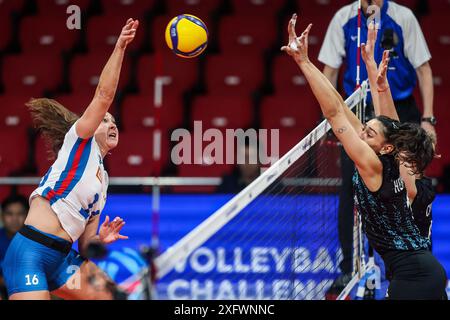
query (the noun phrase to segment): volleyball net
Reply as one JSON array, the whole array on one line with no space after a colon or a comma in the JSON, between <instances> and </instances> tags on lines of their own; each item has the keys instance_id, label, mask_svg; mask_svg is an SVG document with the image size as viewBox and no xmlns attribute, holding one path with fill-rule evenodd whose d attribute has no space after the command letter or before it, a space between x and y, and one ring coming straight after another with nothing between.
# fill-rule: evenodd
<instances>
[{"instance_id":1,"label":"volleyball net","mask_svg":"<svg viewBox=\"0 0 450 320\"><path fill-rule=\"evenodd\" d=\"M342 147L331 132L329 123L324 120L293 148L232 199L175 244L156 258L155 263L159 299L223 299L227 300L262 299L323 299L327 290L340 273L339 266L342 257L338 235L338 196L341 183L340 156ZM345 102L353 110L365 105L368 83L364 82ZM361 271L361 250L357 250L361 231L356 218L355 239L355 274Z\"/></svg>"}]
</instances>

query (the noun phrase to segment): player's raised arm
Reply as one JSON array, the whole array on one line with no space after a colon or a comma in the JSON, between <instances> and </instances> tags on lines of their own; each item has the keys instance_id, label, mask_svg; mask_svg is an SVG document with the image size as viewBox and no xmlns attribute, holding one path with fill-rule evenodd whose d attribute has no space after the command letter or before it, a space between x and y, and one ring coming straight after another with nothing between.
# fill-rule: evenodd
<instances>
[{"instance_id":1,"label":"player's raised arm","mask_svg":"<svg viewBox=\"0 0 450 320\"><path fill-rule=\"evenodd\" d=\"M112 103L114 99L120 76L120 73L126 48L133 40L140 22L129 18L125 26L124 26L118 39L113 52L105 66L100 76L99 83L97 87L92 101L78 121L76 129L78 135L82 138L88 138L92 137Z\"/></svg>"},{"instance_id":2,"label":"player's raised arm","mask_svg":"<svg viewBox=\"0 0 450 320\"><path fill-rule=\"evenodd\" d=\"M367 69L372 98L375 114L376 116L383 115L395 120L399 120L398 116L389 86L387 78L387 72L389 60L389 50L384 50L382 60L378 68L374 56L374 51L378 32L375 23L371 23L368 28L367 43L361 43L361 55Z\"/></svg>"},{"instance_id":3,"label":"player's raised arm","mask_svg":"<svg viewBox=\"0 0 450 320\"><path fill-rule=\"evenodd\" d=\"M307 27L300 37L296 36L295 31L296 15L293 16L288 25L289 37L289 45L282 47L282 50L288 53L296 62L305 76L316 98L320 105L323 114L330 124L337 137L342 143L348 155L355 163L361 175L370 189L377 189L379 186L382 167L381 162L375 152L358 136L357 132L345 114L345 110L348 109L343 100L330 82L314 65L309 59L308 54L308 34L312 26L311 24Z\"/></svg>"}]
</instances>

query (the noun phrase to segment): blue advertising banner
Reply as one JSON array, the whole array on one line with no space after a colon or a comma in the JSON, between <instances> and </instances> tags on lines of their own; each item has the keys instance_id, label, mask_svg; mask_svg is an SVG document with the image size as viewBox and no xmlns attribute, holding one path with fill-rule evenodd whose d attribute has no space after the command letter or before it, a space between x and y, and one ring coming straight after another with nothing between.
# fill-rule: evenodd
<instances>
[{"instance_id":1,"label":"blue advertising banner","mask_svg":"<svg viewBox=\"0 0 450 320\"><path fill-rule=\"evenodd\" d=\"M282 199L261 197L238 215L189 256L187 260L179 262L171 272L158 281L153 297L159 299L324 299L324 293L339 274L340 251L337 230L336 207L338 203L336 196L310 196L281 197ZM160 227L161 250L166 250L203 221L232 197L227 195L161 195ZM116 215L123 217L126 223L122 233L130 237L129 240L117 242L110 246L110 250L115 251L121 250L125 247L139 250L143 244L149 246L151 235L151 197L147 195L110 195L104 212L112 218ZM450 227L450 196L438 196L433 207L433 251L446 269L450 271L450 238L448 234ZM121 263L116 261L102 264L105 269L118 270L110 263Z\"/></svg>"}]
</instances>

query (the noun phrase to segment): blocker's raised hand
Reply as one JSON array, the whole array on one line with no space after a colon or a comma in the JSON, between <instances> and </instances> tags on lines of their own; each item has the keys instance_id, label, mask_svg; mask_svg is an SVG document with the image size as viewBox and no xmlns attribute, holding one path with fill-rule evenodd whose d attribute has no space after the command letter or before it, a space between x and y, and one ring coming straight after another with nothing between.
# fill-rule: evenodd
<instances>
[{"instance_id":1,"label":"blocker's raised hand","mask_svg":"<svg viewBox=\"0 0 450 320\"><path fill-rule=\"evenodd\" d=\"M367 38L367 43L362 43L361 46L361 54L363 61L367 64L372 63L376 64L374 56L375 45L376 43L378 31L376 26L374 22L373 22L369 24Z\"/></svg>"},{"instance_id":2,"label":"blocker's raised hand","mask_svg":"<svg viewBox=\"0 0 450 320\"><path fill-rule=\"evenodd\" d=\"M129 19L128 19L126 24L123 28L119 37L117 41L117 46L120 48L125 49L129 43L130 43L134 40L136 32L139 26L139 22L138 20L134 20L131 18Z\"/></svg>"},{"instance_id":3,"label":"blocker's raised hand","mask_svg":"<svg viewBox=\"0 0 450 320\"><path fill-rule=\"evenodd\" d=\"M389 61L390 60L389 55L389 50L385 50L383 53L383 57L378 69L377 82L376 81L377 85L379 91L386 91L389 86L389 84L387 78L387 73Z\"/></svg>"},{"instance_id":4,"label":"blocker's raised hand","mask_svg":"<svg viewBox=\"0 0 450 320\"><path fill-rule=\"evenodd\" d=\"M294 14L289 22L288 26L289 42L287 46L283 46L280 50L284 51L294 58L297 63L305 62L309 61L308 52L308 38L310 30L311 30L312 24L309 24L307 28L303 32L300 37L297 37L295 30L296 21L298 15Z\"/></svg>"}]
</instances>

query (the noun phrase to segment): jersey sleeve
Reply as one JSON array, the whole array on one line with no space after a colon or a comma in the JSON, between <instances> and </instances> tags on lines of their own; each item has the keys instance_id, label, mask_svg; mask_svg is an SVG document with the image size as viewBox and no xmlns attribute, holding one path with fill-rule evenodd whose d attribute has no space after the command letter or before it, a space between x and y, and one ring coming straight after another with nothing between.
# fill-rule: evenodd
<instances>
[{"instance_id":1,"label":"jersey sleeve","mask_svg":"<svg viewBox=\"0 0 450 320\"><path fill-rule=\"evenodd\" d=\"M415 198L413 202L413 208L420 209L420 208L424 209L428 207L434 200L435 196L435 192L433 188L431 180L423 178L424 179L417 179L416 182L417 193Z\"/></svg>"},{"instance_id":2,"label":"jersey sleeve","mask_svg":"<svg viewBox=\"0 0 450 320\"><path fill-rule=\"evenodd\" d=\"M345 39L342 20L342 15L340 11L334 15L329 25L321 48L318 59L321 62L333 68L337 69L341 66L346 55L345 48Z\"/></svg>"},{"instance_id":3,"label":"jersey sleeve","mask_svg":"<svg viewBox=\"0 0 450 320\"><path fill-rule=\"evenodd\" d=\"M404 36L404 42L405 44L404 49L404 53L406 57L410 62L415 69L416 69L431 59L431 55L425 39L424 35L418 22L411 10L408 10L408 13L406 14L407 18L405 25Z\"/></svg>"},{"instance_id":4,"label":"jersey sleeve","mask_svg":"<svg viewBox=\"0 0 450 320\"><path fill-rule=\"evenodd\" d=\"M60 152L64 152L69 154L73 149L75 145L80 143L84 140L90 140L88 139L84 139L78 136L77 132L76 131L76 125L78 121L78 119L72 126L66 134L64 140L63 144L61 148Z\"/></svg>"}]
</instances>

